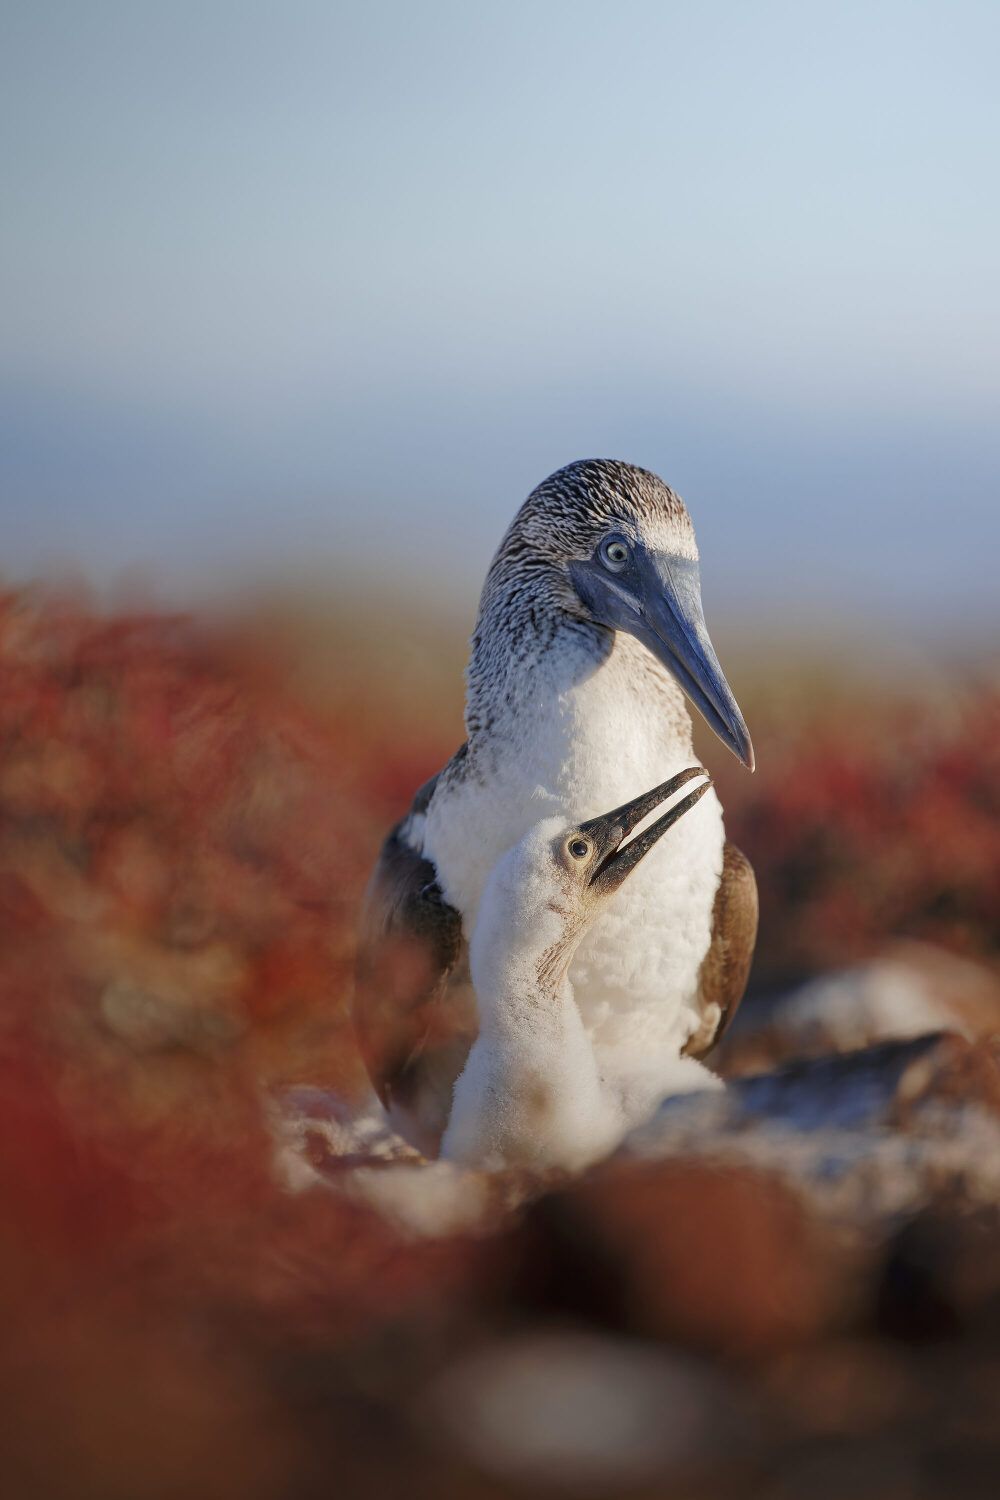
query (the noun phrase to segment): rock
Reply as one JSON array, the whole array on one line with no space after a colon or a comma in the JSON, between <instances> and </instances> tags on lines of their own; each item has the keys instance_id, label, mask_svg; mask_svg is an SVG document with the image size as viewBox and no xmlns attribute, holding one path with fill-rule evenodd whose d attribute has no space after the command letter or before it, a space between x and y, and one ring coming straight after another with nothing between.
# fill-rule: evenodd
<instances>
[{"instance_id":1,"label":"rock","mask_svg":"<svg viewBox=\"0 0 1000 1500\"><path fill-rule=\"evenodd\" d=\"M810 980L793 991L770 1000L749 1000L740 1010L725 1040L713 1056L712 1063L727 1079L762 1070L791 1059L854 1051L887 1040L901 1040L947 1029L973 1039L1000 1033L1000 980L991 969L928 944L899 941L868 962Z\"/></svg>"},{"instance_id":2,"label":"rock","mask_svg":"<svg viewBox=\"0 0 1000 1500\"><path fill-rule=\"evenodd\" d=\"M651 1162L616 1160L543 1199L527 1213L521 1295L531 1303L610 1324L630 1333L733 1354L761 1353L807 1340L844 1318L853 1301L853 1256L793 1188L773 1174L749 1167L686 1159Z\"/></svg>"},{"instance_id":3,"label":"rock","mask_svg":"<svg viewBox=\"0 0 1000 1500\"><path fill-rule=\"evenodd\" d=\"M685 1096L665 1101L651 1122L630 1134L621 1151L624 1157L651 1164L687 1157L712 1166L753 1168L776 1176L857 1245L876 1244L905 1218L952 1191L971 1204L1000 1201L1000 1076L993 1047L952 1035L935 1035L902 1042L889 1042L854 1053L793 1063L765 1074L734 1080L723 1094Z\"/></svg>"},{"instance_id":4,"label":"rock","mask_svg":"<svg viewBox=\"0 0 1000 1500\"><path fill-rule=\"evenodd\" d=\"M878 1432L900 1421L919 1401L919 1381L901 1346L871 1337L830 1339L784 1352L759 1371L759 1394L770 1408L775 1427L800 1439L855 1437Z\"/></svg>"},{"instance_id":5,"label":"rock","mask_svg":"<svg viewBox=\"0 0 1000 1500\"><path fill-rule=\"evenodd\" d=\"M290 1191L298 1193L323 1185L375 1209L399 1233L412 1240L492 1232L504 1223L510 1213L535 1187L523 1174L489 1173L427 1159L396 1134L374 1094L360 1104L331 1090L300 1087L281 1092L272 1102L270 1116L276 1178Z\"/></svg>"},{"instance_id":6,"label":"rock","mask_svg":"<svg viewBox=\"0 0 1000 1500\"><path fill-rule=\"evenodd\" d=\"M618 1338L563 1330L541 1331L493 1342L453 1363L436 1379L413 1413L420 1428L492 1479L516 1486L599 1494L662 1481L665 1476L717 1467L739 1439L740 1416L729 1380L692 1359Z\"/></svg>"},{"instance_id":7,"label":"rock","mask_svg":"<svg viewBox=\"0 0 1000 1500\"><path fill-rule=\"evenodd\" d=\"M934 1111L940 1119L950 1114L959 1121L972 1107L1000 1119L1000 1064L992 1041L969 1042L963 1036L944 1035L920 1057L916 1057L900 1078L897 1087L892 1123L904 1131L923 1114L927 1117Z\"/></svg>"},{"instance_id":8,"label":"rock","mask_svg":"<svg viewBox=\"0 0 1000 1500\"><path fill-rule=\"evenodd\" d=\"M953 1192L928 1206L902 1226L889 1241L876 1303L879 1329L897 1339L922 1341L956 1337L973 1332L995 1332L1000 1325L1000 1204L972 1204Z\"/></svg>"},{"instance_id":9,"label":"rock","mask_svg":"<svg viewBox=\"0 0 1000 1500\"><path fill-rule=\"evenodd\" d=\"M426 1160L395 1133L373 1095L367 1106L332 1091L298 1088L275 1097L271 1114L277 1176L295 1192L322 1184L372 1205L400 1231L418 1238L492 1231L521 1205L544 1197L531 1217L558 1240L586 1235L590 1259L576 1257L571 1276L592 1286L584 1300L589 1315L601 1298L594 1295L595 1268L601 1268L606 1302L622 1279L603 1270L608 1240L600 1225L603 1217L628 1216L654 1249L662 1240L672 1289L703 1273L720 1285L713 1297L724 1308L742 1274L729 1251L745 1235L745 1254L767 1264L787 1250L791 1267L810 1260L813 1217L820 1215L824 1244L837 1259L846 1247L870 1243L950 1189L960 1189L971 1203L1000 1198L1000 1068L989 1046L946 1034L886 1043L852 1053L792 1063L768 1073L734 1080L725 1091L683 1095L664 1102L654 1119L628 1137L615 1160L574 1183L522 1173L487 1173ZM803 1301L789 1271L778 1310L790 1329L802 1320L795 1310ZM778 1312L761 1305L762 1327L777 1327Z\"/></svg>"},{"instance_id":10,"label":"rock","mask_svg":"<svg viewBox=\"0 0 1000 1500\"><path fill-rule=\"evenodd\" d=\"M729 1089L730 1104L745 1115L786 1120L804 1130L896 1126L904 1129L921 1107L933 1102L956 1107L976 1103L1000 1117L1000 1071L994 1053L984 1044L976 1044L957 1034L933 1033L905 1041L889 1041L852 1052L796 1062L767 1073L735 1079Z\"/></svg>"}]
</instances>

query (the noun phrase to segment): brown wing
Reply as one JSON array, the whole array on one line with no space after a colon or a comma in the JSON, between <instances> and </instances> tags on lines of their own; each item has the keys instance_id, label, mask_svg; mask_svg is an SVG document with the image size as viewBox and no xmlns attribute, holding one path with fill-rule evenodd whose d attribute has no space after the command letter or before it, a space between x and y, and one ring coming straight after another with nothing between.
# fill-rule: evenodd
<instances>
[{"instance_id":1,"label":"brown wing","mask_svg":"<svg viewBox=\"0 0 1000 1500\"><path fill-rule=\"evenodd\" d=\"M742 999L750 972L756 939L759 907L755 876L749 861L735 845L726 842L722 875L714 902L712 939L699 975L702 1025L683 1049L686 1054L700 1059L708 1054L721 1039Z\"/></svg>"},{"instance_id":2,"label":"brown wing","mask_svg":"<svg viewBox=\"0 0 1000 1500\"><path fill-rule=\"evenodd\" d=\"M409 847L403 835L405 819L387 837L365 895L360 921L354 1008L355 1029L364 1062L381 1101L417 1146L428 1152L435 1152L450 1109L452 1086L462 1067L476 1030L475 1008L467 975L467 946L463 939L460 913L443 899L433 865ZM425 811L437 782L436 777L417 793L411 815Z\"/></svg>"}]
</instances>

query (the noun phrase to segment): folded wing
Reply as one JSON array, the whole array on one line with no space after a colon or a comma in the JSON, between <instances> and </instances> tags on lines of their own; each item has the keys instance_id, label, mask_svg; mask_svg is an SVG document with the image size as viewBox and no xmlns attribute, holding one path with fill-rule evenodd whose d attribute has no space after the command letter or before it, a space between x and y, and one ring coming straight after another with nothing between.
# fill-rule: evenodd
<instances>
[{"instance_id":1,"label":"folded wing","mask_svg":"<svg viewBox=\"0 0 1000 1500\"><path fill-rule=\"evenodd\" d=\"M720 1041L740 1004L748 981L757 934L759 906L756 882L752 866L736 845L727 842L724 847L723 871L713 906L713 936L700 971L699 982L702 1024L684 1048L685 1054L698 1058L704 1058Z\"/></svg>"},{"instance_id":2,"label":"folded wing","mask_svg":"<svg viewBox=\"0 0 1000 1500\"><path fill-rule=\"evenodd\" d=\"M409 818L395 825L386 840L366 892L360 921L354 1008L355 1029L365 1064L379 1097L399 1130L424 1152L435 1153L448 1118L454 1081L462 1068L477 1029L475 1002L468 975L468 959L459 912L443 899L433 864L411 848L404 835ZM409 817L423 813L433 794L436 777L418 792Z\"/></svg>"}]
</instances>

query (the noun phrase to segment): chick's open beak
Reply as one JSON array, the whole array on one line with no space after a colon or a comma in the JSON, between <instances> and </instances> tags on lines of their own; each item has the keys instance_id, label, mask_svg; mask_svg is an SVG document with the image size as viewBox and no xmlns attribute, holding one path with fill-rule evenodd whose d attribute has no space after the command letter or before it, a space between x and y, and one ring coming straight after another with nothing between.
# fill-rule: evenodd
<instances>
[{"instance_id":1,"label":"chick's open beak","mask_svg":"<svg viewBox=\"0 0 1000 1500\"><path fill-rule=\"evenodd\" d=\"M703 767L695 766L687 769L646 793L611 812L580 825L579 833L594 844L596 853L588 889L599 895L608 895L618 889L627 877L665 832L696 804L713 783ZM687 794L647 828L628 843L624 842L630 832L645 818L689 782L700 777L705 778L703 783Z\"/></svg>"}]
</instances>

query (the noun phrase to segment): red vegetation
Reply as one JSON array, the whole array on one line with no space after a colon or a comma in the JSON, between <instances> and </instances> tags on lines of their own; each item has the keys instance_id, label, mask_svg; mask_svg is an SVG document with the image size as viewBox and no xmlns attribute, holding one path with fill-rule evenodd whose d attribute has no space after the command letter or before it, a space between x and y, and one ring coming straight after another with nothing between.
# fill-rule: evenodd
<instances>
[{"instance_id":1,"label":"red vegetation","mask_svg":"<svg viewBox=\"0 0 1000 1500\"><path fill-rule=\"evenodd\" d=\"M268 1090L303 1079L351 1093L363 1083L346 1016L354 914L380 826L389 817L380 770L351 736L311 721L238 641L210 637L177 618L100 619L84 608L9 595L0 605L0 1119L0 1281L6 1354L0 1359L0 1397L9 1420L0 1463L4 1493L90 1495L286 1494L303 1458L269 1365L412 1316L461 1280L474 1256L448 1244L405 1247L378 1217L324 1192L291 1197L276 1184L267 1118ZM281 1357L267 1352L280 1328Z\"/></svg>"},{"instance_id":2,"label":"red vegetation","mask_svg":"<svg viewBox=\"0 0 1000 1500\"><path fill-rule=\"evenodd\" d=\"M323 1190L292 1196L274 1178L268 1093L299 1081L352 1093L364 1084L346 1013L357 901L382 833L453 746L436 727L401 725L356 675L322 712L305 708L249 638L203 631L176 617L101 617L84 604L12 594L0 601L0 1253L0 1401L7 1421L0 1467L4 1494L86 1497L293 1496L377 1488L388 1406L406 1387L413 1348L432 1352L444 1329L489 1302L488 1286L509 1246L453 1242L407 1245L373 1213ZM723 786L732 834L754 860L764 899L758 982L851 958L892 930L996 957L1000 920L1000 695L983 692L953 716L884 709L860 742L841 725L801 724L762 751L759 777ZM381 1370L382 1396L370 1397L369 1368Z\"/></svg>"},{"instance_id":3,"label":"red vegetation","mask_svg":"<svg viewBox=\"0 0 1000 1500\"><path fill-rule=\"evenodd\" d=\"M811 713L764 736L754 780L718 767L729 835L745 850L754 865L761 894L761 930L752 984L760 988L847 963L873 951L889 936L916 937L989 962L1000 958L1000 690L980 687L949 703L934 699L883 704L842 703L837 715Z\"/></svg>"}]
</instances>

